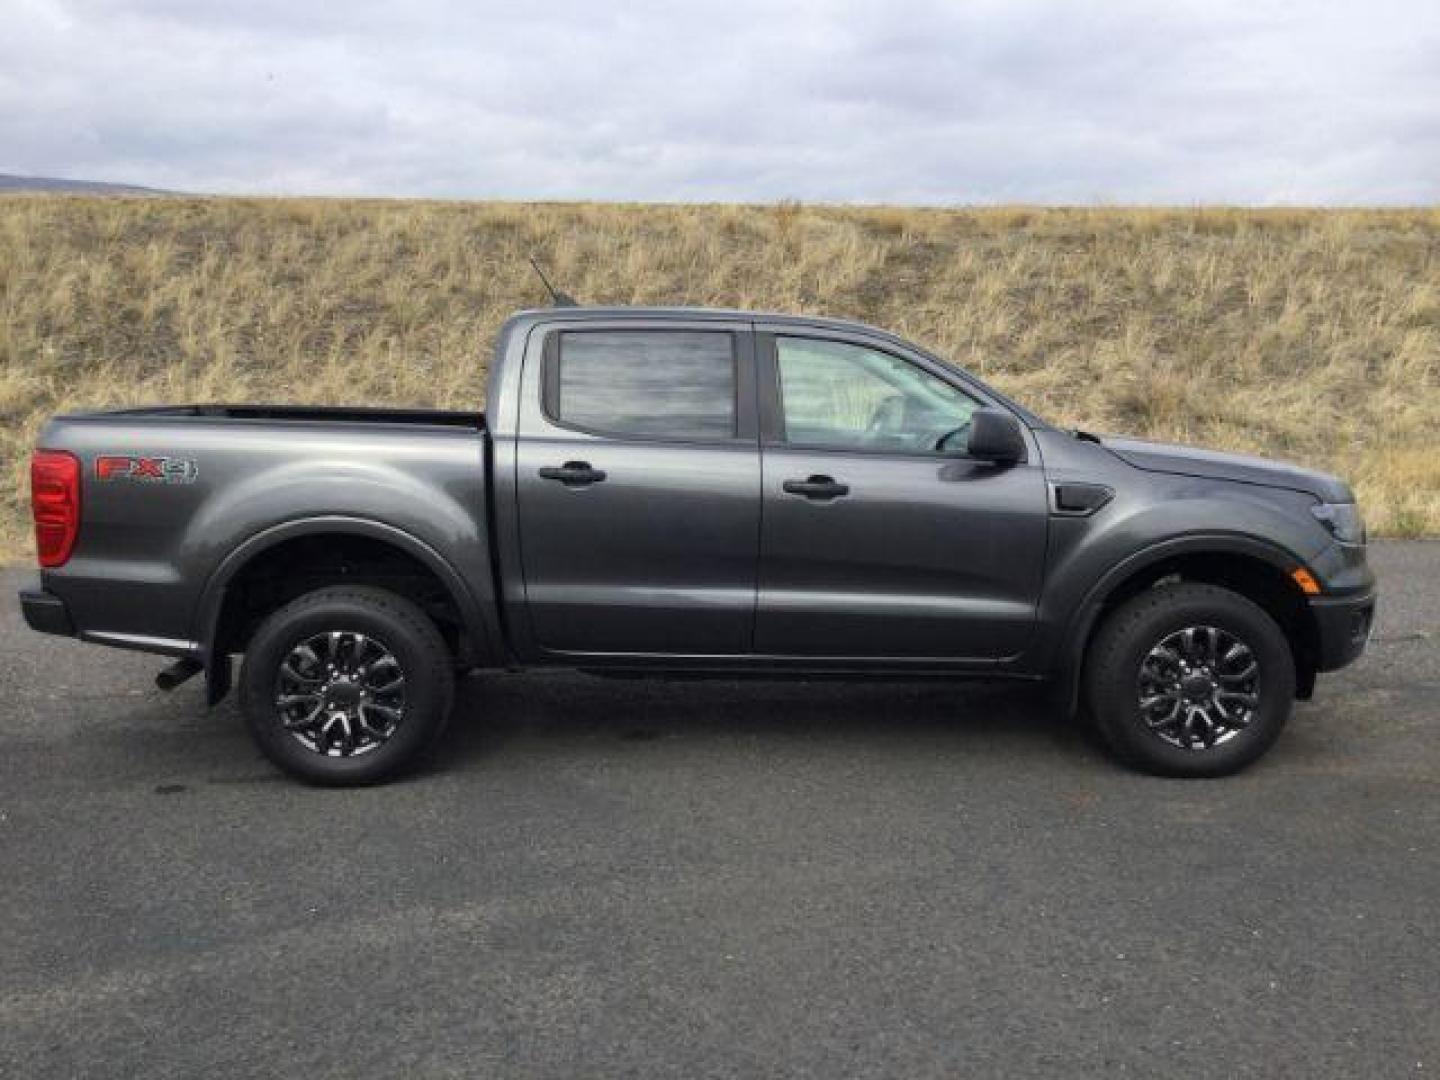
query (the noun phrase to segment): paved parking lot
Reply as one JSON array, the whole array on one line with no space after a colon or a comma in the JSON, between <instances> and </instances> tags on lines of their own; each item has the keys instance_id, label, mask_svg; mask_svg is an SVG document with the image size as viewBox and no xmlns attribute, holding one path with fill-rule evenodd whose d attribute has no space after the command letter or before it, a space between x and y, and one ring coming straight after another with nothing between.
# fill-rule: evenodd
<instances>
[{"instance_id":1,"label":"paved parking lot","mask_svg":"<svg viewBox=\"0 0 1440 1080\"><path fill-rule=\"evenodd\" d=\"M401 784L363 791L313 791L278 778L249 745L232 704L205 714L196 682L167 697L151 688L157 660L28 634L10 597L25 575L0 574L0 1076L798 1075L803 1076L1426 1076L1440 1066L1440 543L1376 546L1385 594L1376 642L1361 665L1324 681L1270 756L1243 777L1213 782L1167 782L1120 771L1029 691L953 684L630 683L571 676L470 680L436 768Z\"/></svg>"}]
</instances>

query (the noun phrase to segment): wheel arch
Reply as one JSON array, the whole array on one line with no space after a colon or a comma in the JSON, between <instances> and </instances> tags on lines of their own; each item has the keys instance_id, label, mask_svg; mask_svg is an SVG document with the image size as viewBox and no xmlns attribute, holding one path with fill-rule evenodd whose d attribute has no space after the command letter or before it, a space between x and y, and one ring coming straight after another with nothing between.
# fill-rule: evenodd
<instances>
[{"instance_id":1,"label":"wheel arch","mask_svg":"<svg viewBox=\"0 0 1440 1080\"><path fill-rule=\"evenodd\" d=\"M452 611L455 627L464 637L453 645L461 662L471 666L495 666L501 663L499 630L494 616L494 596L477 597L464 577L432 546L405 530L373 519L327 515L284 522L256 533L234 548L211 573L196 606L193 622L195 638L202 645L208 685L207 698L212 705L224 697L230 686L230 655L235 644L244 644L235 638L239 585L251 580L257 571L291 554L323 546L334 549L340 561L357 552L389 553L397 565L411 565L435 584Z\"/></svg>"},{"instance_id":2,"label":"wheel arch","mask_svg":"<svg viewBox=\"0 0 1440 1080\"><path fill-rule=\"evenodd\" d=\"M1105 615L1137 594L1170 578L1211 583L1231 590L1257 603L1277 621L1290 643L1296 667L1297 697L1308 700L1313 689L1317 668L1319 630L1306 598L1289 573L1304 562L1279 545L1257 538L1230 533L1181 537L1155 544L1114 566L1091 587L1066 624L1060 661L1061 682L1068 711L1073 714L1079 706L1080 685L1089 648Z\"/></svg>"}]
</instances>

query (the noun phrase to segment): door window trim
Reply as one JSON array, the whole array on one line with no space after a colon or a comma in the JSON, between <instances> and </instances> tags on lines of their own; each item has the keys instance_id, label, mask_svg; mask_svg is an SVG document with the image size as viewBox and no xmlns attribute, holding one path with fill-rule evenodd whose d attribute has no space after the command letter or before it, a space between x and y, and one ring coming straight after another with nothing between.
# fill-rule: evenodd
<instances>
[{"instance_id":1,"label":"door window trim","mask_svg":"<svg viewBox=\"0 0 1440 1080\"><path fill-rule=\"evenodd\" d=\"M753 331L732 327L677 322L672 325L605 325L601 323L557 326L546 330L541 349L541 377L538 381L540 413L545 422L556 428L614 442L640 442L702 447L721 447L755 444L757 440L755 347ZM560 398L561 338L565 334L612 333L706 333L729 336L731 343L731 359L734 376L733 429L732 435L710 438L625 432L591 427L563 419L559 411Z\"/></svg>"},{"instance_id":2,"label":"door window trim","mask_svg":"<svg viewBox=\"0 0 1440 1080\"><path fill-rule=\"evenodd\" d=\"M938 461L976 461L962 450L947 452L840 446L795 442L787 439L778 355L778 338L804 338L860 347L884 354L918 369L963 393L983 407L1008 408L976 387L951 369L937 371L936 365L886 343L861 335L806 326L769 326L756 330L756 359L759 401L761 443L765 448L786 449L807 452ZM1022 419L1022 430L1027 426Z\"/></svg>"}]
</instances>

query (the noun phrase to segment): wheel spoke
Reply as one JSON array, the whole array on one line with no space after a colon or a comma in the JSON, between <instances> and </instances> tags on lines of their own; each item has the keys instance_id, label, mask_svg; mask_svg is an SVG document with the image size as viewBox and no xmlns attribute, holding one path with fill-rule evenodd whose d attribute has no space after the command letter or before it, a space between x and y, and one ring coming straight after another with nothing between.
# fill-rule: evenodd
<instances>
[{"instance_id":1,"label":"wheel spoke","mask_svg":"<svg viewBox=\"0 0 1440 1080\"><path fill-rule=\"evenodd\" d=\"M292 659L287 659L281 666L280 671L281 675L292 682L307 686L321 686L324 680L318 677L304 675L295 667Z\"/></svg>"},{"instance_id":2,"label":"wheel spoke","mask_svg":"<svg viewBox=\"0 0 1440 1080\"><path fill-rule=\"evenodd\" d=\"M1181 743L1185 749L1190 749L1193 742L1194 716L1194 709L1185 709L1185 715L1183 723L1178 733Z\"/></svg>"},{"instance_id":3,"label":"wheel spoke","mask_svg":"<svg viewBox=\"0 0 1440 1080\"><path fill-rule=\"evenodd\" d=\"M374 693L389 694L398 690L404 685L405 679L398 662L391 654L386 654L364 668L360 676L361 684ZM394 669L394 676L382 683L371 681L379 671Z\"/></svg>"},{"instance_id":4,"label":"wheel spoke","mask_svg":"<svg viewBox=\"0 0 1440 1080\"><path fill-rule=\"evenodd\" d=\"M377 707L372 704L362 704L357 711L359 725L366 734L378 740L383 740L393 733L395 721L393 719L387 724L376 726L367 714L371 711L376 711Z\"/></svg>"},{"instance_id":5,"label":"wheel spoke","mask_svg":"<svg viewBox=\"0 0 1440 1080\"><path fill-rule=\"evenodd\" d=\"M1174 724L1180 716L1181 704L1177 698L1170 702L1170 708L1162 713L1146 717L1146 723L1153 728L1165 728Z\"/></svg>"},{"instance_id":6,"label":"wheel spoke","mask_svg":"<svg viewBox=\"0 0 1440 1080\"><path fill-rule=\"evenodd\" d=\"M402 715L400 710L383 704L371 702L364 705L362 709L372 710L384 717L392 724L398 723Z\"/></svg>"},{"instance_id":7,"label":"wheel spoke","mask_svg":"<svg viewBox=\"0 0 1440 1080\"><path fill-rule=\"evenodd\" d=\"M1181 651L1184 658L1190 661L1199 660L1199 652L1197 644L1197 628L1192 627L1184 630L1181 635Z\"/></svg>"},{"instance_id":8,"label":"wheel spoke","mask_svg":"<svg viewBox=\"0 0 1440 1080\"><path fill-rule=\"evenodd\" d=\"M357 746L355 727L348 714L342 714L340 721L341 735L340 751L342 756L351 756Z\"/></svg>"},{"instance_id":9,"label":"wheel spoke","mask_svg":"<svg viewBox=\"0 0 1440 1080\"><path fill-rule=\"evenodd\" d=\"M1200 737L1200 742L1207 750L1215 744L1215 724L1210 718L1210 711L1205 708L1196 708L1195 713L1195 731Z\"/></svg>"},{"instance_id":10,"label":"wheel spoke","mask_svg":"<svg viewBox=\"0 0 1440 1080\"><path fill-rule=\"evenodd\" d=\"M1215 696L1220 700L1233 700L1238 702L1247 709L1256 707L1258 703L1258 698L1256 694L1221 690Z\"/></svg>"},{"instance_id":11,"label":"wheel spoke","mask_svg":"<svg viewBox=\"0 0 1440 1080\"><path fill-rule=\"evenodd\" d=\"M1239 715L1233 714L1226 708L1218 693L1213 701L1213 706L1227 730L1238 730L1248 725L1248 714Z\"/></svg>"},{"instance_id":12,"label":"wheel spoke","mask_svg":"<svg viewBox=\"0 0 1440 1080\"><path fill-rule=\"evenodd\" d=\"M322 716L324 711L323 704L317 702L316 706L307 713L299 717L289 717L284 720L284 726L289 730L293 731L307 729L313 727Z\"/></svg>"}]
</instances>

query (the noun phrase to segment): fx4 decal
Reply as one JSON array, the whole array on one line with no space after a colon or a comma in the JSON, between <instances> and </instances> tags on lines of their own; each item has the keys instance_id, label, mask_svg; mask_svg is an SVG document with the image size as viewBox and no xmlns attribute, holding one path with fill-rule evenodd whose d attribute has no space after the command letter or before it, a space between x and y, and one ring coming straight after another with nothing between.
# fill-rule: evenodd
<instances>
[{"instance_id":1,"label":"fx4 decal","mask_svg":"<svg viewBox=\"0 0 1440 1080\"><path fill-rule=\"evenodd\" d=\"M100 481L127 480L156 483L177 484L191 484L198 478L198 468L193 460L168 457L140 457L109 455L97 456L94 463L95 478Z\"/></svg>"}]
</instances>

